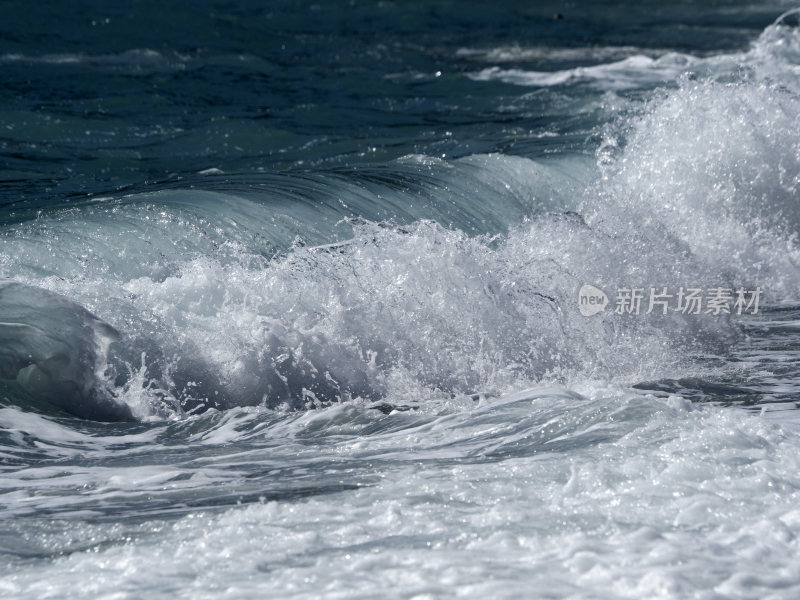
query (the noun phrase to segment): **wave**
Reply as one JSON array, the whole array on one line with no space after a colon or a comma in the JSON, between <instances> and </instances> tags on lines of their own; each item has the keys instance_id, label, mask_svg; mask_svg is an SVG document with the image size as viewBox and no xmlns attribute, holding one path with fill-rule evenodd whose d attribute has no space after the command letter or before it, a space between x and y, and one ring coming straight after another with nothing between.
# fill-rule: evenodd
<instances>
[{"instance_id":1,"label":"wave","mask_svg":"<svg viewBox=\"0 0 800 600\"><path fill-rule=\"evenodd\" d=\"M623 55L623 57L611 62L553 71L535 71L516 68L508 69L492 66L467 75L477 81L498 81L519 86L542 87L585 85L603 90L617 92L639 89L650 89L659 85L671 85L682 75L687 73L694 77L728 80L740 78L745 72L759 76L782 76L799 73L797 64L800 53L800 37L795 26L798 12L794 10L785 13L763 32L747 52L699 57L682 53L653 51L646 53L630 48L579 49L580 53L588 54L583 60L601 60ZM556 59L573 58L569 51L556 51L545 48L524 49L512 47L481 51L462 50L460 55L486 62L502 63L534 59L553 54Z\"/></svg>"},{"instance_id":2,"label":"wave","mask_svg":"<svg viewBox=\"0 0 800 600\"><path fill-rule=\"evenodd\" d=\"M90 378L104 400L140 419L178 416L213 408L260 406L286 410L316 407L351 399L420 404L433 397L468 397L503 393L529 384L601 377L626 385L693 369L692 353L726 353L743 334L735 315L619 314L612 310L588 319L577 310L577 291L586 283L603 290L687 287L763 290L765 303L796 299L799 259L796 199L800 191L799 92L795 29L787 24L791 14L768 29L739 61L739 77L682 78L673 89L656 93L643 109L605 127L595 160L564 156L545 161L498 155L477 155L449 161L412 155L390 164L315 172L261 175L209 175L165 185L158 192L94 200L27 214L23 206L7 208L0 243L0 274L39 294L58 294L81 306L71 309L72 318L95 318L121 333ZM97 348L97 340L84 336L80 349ZM23 322L47 332L54 326Z\"/></svg>"},{"instance_id":3,"label":"wave","mask_svg":"<svg viewBox=\"0 0 800 600\"><path fill-rule=\"evenodd\" d=\"M357 267L340 259L363 248L356 243L319 247L311 245L367 235L373 252L378 251L378 238L387 235L404 246L405 261L411 259L419 236L463 237L472 243L463 231L490 237L527 215L552 208L563 209L576 201L568 193L580 187L585 161L569 160L547 165L516 157L474 156L448 163L428 157L408 156L391 167L288 176L226 177L213 192L178 189L55 207L29 221L14 208L15 224L8 222L1 240L3 275L77 300L122 331L122 339L112 345L102 387L138 416L263 403L293 407L315 405L353 397L380 398L385 392L386 367L392 361L407 360L425 343L423 330L408 332L422 341L386 352L392 336L354 344L354 336L365 334L371 317L358 306L367 299L341 287L351 271L375 269L376 256L369 256ZM319 304L326 295L348 295L353 325L330 327L343 316ZM442 365L421 379L446 386L456 375ZM434 261L416 274L422 287ZM295 307L297 293L308 297L308 306ZM327 309L331 323L313 323ZM139 256L152 257L151 261L131 260ZM289 288L304 283L308 290Z\"/></svg>"},{"instance_id":4,"label":"wave","mask_svg":"<svg viewBox=\"0 0 800 600\"><path fill-rule=\"evenodd\" d=\"M185 69L191 57L174 53L166 55L155 50L146 48L128 50L120 53L96 55L89 55L82 53L69 53L47 54L35 56L18 53L10 53L0 54L0 64L42 64L58 66L72 66L113 70L130 70L139 71L143 70L172 71Z\"/></svg>"},{"instance_id":5,"label":"wave","mask_svg":"<svg viewBox=\"0 0 800 600\"><path fill-rule=\"evenodd\" d=\"M475 81L492 81L496 80L506 83L523 86L548 87L584 83L598 86L605 90L618 91L640 88L651 88L655 85L671 82L688 68L700 66L701 61L689 55L671 53L655 59L645 55L634 55L615 62L551 72L541 71L529 71L521 69L504 69L494 66L468 75Z\"/></svg>"},{"instance_id":6,"label":"wave","mask_svg":"<svg viewBox=\"0 0 800 600\"><path fill-rule=\"evenodd\" d=\"M85 418L103 420L129 419L132 415L126 405L114 401L107 391L100 389L108 345L120 337L117 331L75 303L41 289L12 282L0 282L0 312L3 320L0 324L0 379L13 380L27 393L47 401L71 414Z\"/></svg>"}]
</instances>

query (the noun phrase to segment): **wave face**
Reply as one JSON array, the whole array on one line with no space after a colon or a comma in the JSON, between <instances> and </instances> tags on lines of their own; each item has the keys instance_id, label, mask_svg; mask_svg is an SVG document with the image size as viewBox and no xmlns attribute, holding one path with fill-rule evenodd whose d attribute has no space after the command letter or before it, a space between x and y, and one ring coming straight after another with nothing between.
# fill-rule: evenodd
<instances>
[{"instance_id":1,"label":"wave face","mask_svg":"<svg viewBox=\"0 0 800 600\"><path fill-rule=\"evenodd\" d=\"M0 64L8 109L0 111L0 491L0 590L6 597L138 595L208 597L368 596L400 588L407 597L470 596L517 597L537 585L559 597L796 597L798 343L800 268L800 13L780 4L702 6L688 23L684 5L622 9L594 2L564 15L522 4L379 3L342 10L280 2L268 9L246 2L181 14L166 6L148 13L68 14L51 5L58 32L12 9ZM700 290L697 311L688 306L690 290Z\"/></svg>"},{"instance_id":2,"label":"wave face","mask_svg":"<svg viewBox=\"0 0 800 600\"><path fill-rule=\"evenodd\" d=\"M36 288L12 282L2 282L0 286L0 304L4 321L0 326L3 343L0 359L3 379L14 380L28 393L45 399L75 415L86 418L113 419L131 417L130 412L124 404L114 402L109 395L97 387L105 366L107 346L119 337L116 330L79 306L66 299Z\"/></svg>"},{"instance_id":3,"label":"wave face","mask_svg":"<svg viewBox=\"0 0 800 600\"><path fill-rule=\"evenodd\" d=\"M575 360L554 360L552 347L562 341L558 302L545 284L516 284L519 269L531 270L528 257L496 235L534 212L576 204L567 194L581 188L587 161L575 160L551 165L496 155L477 155L447 164L423 157L407 157L386 168L357 172L269 178L248 194L173 190L60 209L11 227L3 240L6 276L76 299L122 333L109 350L108 367L99 382L113 401L142 418L174 412L253 405L296 408L324 405L356 397L379 399L387 395L391 381L449 393L479 393L520 376L534 378ZM516 330L526 321L537 330L537 342ZM574 228L560 217L541 217L558 227ZM153 263L135 261L137 256L155 256ZM513 372L505 373L506 364L514 362Z\"/></svg>"}]
</instances>

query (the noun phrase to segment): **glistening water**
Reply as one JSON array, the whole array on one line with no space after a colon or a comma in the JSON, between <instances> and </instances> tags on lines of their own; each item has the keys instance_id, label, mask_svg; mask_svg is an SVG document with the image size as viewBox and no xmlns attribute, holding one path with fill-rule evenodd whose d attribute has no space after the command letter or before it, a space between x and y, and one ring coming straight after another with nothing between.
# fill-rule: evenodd
<instances>
[{"instance_id":1,"label":"glistening water","mask_svg":"<svg viewBox=\"0 0 800 600\"><path fill-rule=\"evenodd\" d=\"M5 598L447 598L796 598L800 591L800 13L786 2L372 2L83 2L3 3L0 35L0 594Z\"/></svg>"}]
</instances>

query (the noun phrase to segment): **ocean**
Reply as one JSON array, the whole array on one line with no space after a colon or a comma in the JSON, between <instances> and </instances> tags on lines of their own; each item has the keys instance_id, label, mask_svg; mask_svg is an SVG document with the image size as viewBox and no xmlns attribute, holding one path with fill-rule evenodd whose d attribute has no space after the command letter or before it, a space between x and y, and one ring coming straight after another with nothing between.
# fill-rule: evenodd
<instances>
[{"instance_id":1,"label":"ocean","mask_svg":"<svg viewBox=\"0 0 800 600\"><path fill-rule=\"evenodd\" d=\"M0 2L0 592L2 598L797 598L800 588L800 8L783 1L553 2L442 0L319 2L50 2Z\"/></svg>"}]
</instances>

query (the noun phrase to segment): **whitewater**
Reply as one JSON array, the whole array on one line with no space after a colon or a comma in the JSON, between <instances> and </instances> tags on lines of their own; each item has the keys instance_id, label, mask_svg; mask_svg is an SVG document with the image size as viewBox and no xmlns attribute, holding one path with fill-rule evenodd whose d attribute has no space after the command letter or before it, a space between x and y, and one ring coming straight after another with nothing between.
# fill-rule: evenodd
<instances>
[{"instance_id":1,"label":"whitewater","mask_svg":"<svg viewBox=\"0 0 800 600\"><path fill-rule=\"evenodd\" d=\"M747 29L723 48L685 40L673 17L662 15L653 44L627 33L591 44L530 43L466 33L417 5L407 8L380 5L388 14L356 13L353 27L376 18L392 35L349 49L324 17L299 18L287 4L267 18L282 19L280 45L252 53L213 44L201 17L178 35L206 35L203 48L113 47L115 34L87 49L67 40L54 50L34 46L21 33L0 57L8 104L0 113L3 187L0 226L0 595L9 598L493 597L584 598L792 598L800 594L800 242L800 12L778 3L763 14L738 3L720 36ZM289 67L291 44L339 44L342 71L322 75L325 51ZM270 119L254 118L255 86L295 78L293 93L270 99ZM421 50L412 44L402 10L433 19ZM229 45L253 35L247 11L228 15ZM580 311L580 289L588 284L608 302L588 317ZM698 311L676 309L688 289L701 289L704 303ZM242 94L225 104L218 96L242 72ZM713 289L730 292L726 310L711 310ZM154 122L136 121L134 103L152 107ZM625 290L642 290L642 307L623 304ZM68 109L49 105L48 94L72 98ZM354 79L367 77L375 89L364 97ZM470 9L458 18L473 25L485 18ZM759 302L735 306L738 289ZM767 19L754 33L740 23ZM589 9L581 28L601 18Z\"/></svg>"}]
</instances>

